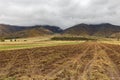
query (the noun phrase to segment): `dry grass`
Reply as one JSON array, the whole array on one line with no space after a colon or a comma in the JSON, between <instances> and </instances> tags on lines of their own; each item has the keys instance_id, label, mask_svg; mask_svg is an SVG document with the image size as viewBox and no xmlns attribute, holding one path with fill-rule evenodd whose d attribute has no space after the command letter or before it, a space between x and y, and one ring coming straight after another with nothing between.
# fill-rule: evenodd
<instances>
[{"instance_id":1,"label":"dry grass","mask_svg":"<svg viewBox=\"0 0 120 80\"><path fill-rule=\"evenodd\" d=\"M39 37L35 38L29 38L21 39L17 39L17 41L10 42L10 40L6 40L5 42L0 42L0 50L8 50L23 49L29 48L40 47L52 46L63 45L78 44L83 42L85 41L52 41L51 42L50 37L45 38L47 37Z\"/></svg>"},{"instance_id":2,"label":"dry grass","mask_svg":"<svg viewBox=\"0 0 120 80\"><path fill-rule=\"evenodd\" d=\"M99 42L104 43L111 44L120 45L120 41L114 40L110 40L112 41L101 41Z\"/></svg>"}]
</instances>

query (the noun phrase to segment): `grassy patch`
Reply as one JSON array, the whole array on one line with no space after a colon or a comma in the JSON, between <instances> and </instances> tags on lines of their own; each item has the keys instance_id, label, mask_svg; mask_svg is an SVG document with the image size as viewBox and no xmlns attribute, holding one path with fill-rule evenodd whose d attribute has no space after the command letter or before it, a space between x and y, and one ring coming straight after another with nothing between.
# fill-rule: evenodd
<instances>
[{"instance_id":1,"label":"grassy patch","mask_svg":"<svg viewBox=\"0 0 120 80\"><path fill-rule=\"evenodd\" d=\"M11 43L13 42L9 43L1 43L0 46L0 50L8 50L21 49L32 48L36 47L40 47L53 46L61 45L65 45L78 44L83 42L81 41L39 41L41 42L36 42L24 43L20 43L16 42L15 44L15 42Z\"/></svg>"}]
</instances>

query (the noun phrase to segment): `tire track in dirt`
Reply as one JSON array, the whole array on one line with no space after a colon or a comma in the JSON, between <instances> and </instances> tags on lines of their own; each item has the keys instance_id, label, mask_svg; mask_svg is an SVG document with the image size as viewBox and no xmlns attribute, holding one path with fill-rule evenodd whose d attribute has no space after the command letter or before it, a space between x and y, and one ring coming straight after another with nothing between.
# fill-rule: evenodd
<instances>
[{"instance_id":1,"label":"tire track in dirt","mask_svg":"<svg viewBox=\"0 0 120 80\"><path fill-rule=\"evenodd\" d=\"M94 51L93 53L94 53L93 59L89 61L85 67L81 77L80 79L83 80L84 80L84 79L86 76L86 72L90 71L91 64L96 60L97 56L96 53L97 55L97 48L95 47L97 47L95 43L94 45L94 49L93 47Z\"/></svg>"},{"instance_id":2,"label":"tire track in dirt","mask_svg":"<svg viewBox=\"0 0 120 80\"><path fill-rule=\"evenodd\" d=\"M109 58L109 53L106 52L106 54L109 60L114 68L115 72L116 73L112 76L113 80L120 80L120 73L117 71L119 71L116 65L113 60L111 60L110 56ZM114 54L120 54L119 52L117 52L114 50L110 48L109 49L106 45L106 49L112 50ZM103 45L102 43L101 45ZM105 49L104 51L106 51Z\"/></svg>"},{"instance_id":3,"label":"tire track in dirt","mask_svg":"<svg viewBox=\"0 0 120 80\"><path fill-rule=\"evenodd\" d=\"M96 48L98 49L94 49L95 51L94 55L95 53L93 60L90 61L86 67L87 67L84 71L83 75L81 80L120 80L119 75L114 64L110 59L105 51L106 50L103 50L100 46L100 44L97 44Z\"/></svg>"},{"instance_id":4,"label":"tire track in dirt","mask_svg":"<svg viewBox=\"0 0 120 80\"><path fill-rule=\"evenodd\" d=\"M72 58L71 59L67 64L66 62L63 66L62 64L62 69L60 66L61 70L60 68L59 71L56 71L57 73L54 72L55 76L54 77L56 76L56 80L57 79L61 80L62 78L63 77L59 77L64 74L65 74L64 76L67 77L63 79L67 80L68 76L70 76L69 79L72 80L79 80L80 76L80 71L81 67L85 68L84 67L82 64L81 60L79 60L83 57L88 56L86 54L90 52L88 51L90 51L92 46L88 44L87 43L88 47L86 45L85 47L85 51L84 48L82 54L75 55L77 56ZM52 77L53 72L51 75ZM64 73L69 73L67 74ZM75 74L76 72L76 76ZM48 78L47 80L49 80ZM85 64L85 63L84 62L84 64ZM81 65L82 65L83 66L81 66ZM71 74L71 72L72 72L72 73ZM74 76L73 77L73 75L74 75Z\"/></svg>"},{"instance_id":5,"label":"tire track in dirt","mask_svg":"<svg viewBox=\"0 0 120 80\"><path fill-rule=\"evenodd\" d=\"M116 55L120 54L120 53L111 48L110 49L107 45L106 47L105 44L100 44L101 47L105 49L103 50L106 51L106 54L109 59L109 60L114 68L115 72L115 74L110 73L113 75L111 75L113 80L120 80L120 73L117 66L114 62L114 60L112 60L109 56L110 54L105 50L108 50L114 53L111 54L116 54Z\"/></svg>"},{"instance_id":6,"label":"tire track in dirt","mask_svg":"<svg viewBox=\"0 0 120 80\"><path fill-rule=\"evenodd\" d=\"M85 55L85 54L90 48L90 46L86 46L86 48L85 46L82 53L78 54L74 57L74 55L71 59L70 57L70 60L64 63L56 69L51 72L48 74L47 73L47 78L49 75L49 79L52 75L52 79L54 77L57 77L55 76L59 74L59 76L61 72L62 74L62 71L67 70L69 69L71 65L73 65L77 62L78 62L81 57Z\"/></svg>"}]
</instances>

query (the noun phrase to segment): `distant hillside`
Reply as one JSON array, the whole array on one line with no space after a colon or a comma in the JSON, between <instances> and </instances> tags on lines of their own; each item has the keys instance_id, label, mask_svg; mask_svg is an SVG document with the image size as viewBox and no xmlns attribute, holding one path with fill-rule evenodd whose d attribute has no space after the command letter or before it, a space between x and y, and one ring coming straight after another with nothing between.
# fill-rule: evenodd
<instances>
[{"instance_id":1,"label":"distant hillside","mask_svg":"<svg viewBox=\"0 0 120 80\"><path fill-rule=\"evenodd\" d=\"M62 29L56 26L43 25L31 26L17 26L2 24L0 24L0 37L9 38L17 37L21 38L26 37L35 37L39 36L52 35L58 33L56 34L60 33L72 35L87 36L92 36L107 37L112 37L120 34L117 33L120 33L120 26L113 25L111 24L105 23L103 24L79 24L69 28L63 31Z\"/></svg>"},{"instance_id":2,"label":"distant hillside","mask_svg":"<svg viewBox=\"0 0 120 80\"><path fill-rule=\"evenodd\" d=\"M105 37L109 37L113 34L120 32L120 26L113 25L111 24L106 23L104 24L95 24L97 25L93 24L89 24L91 25L85 24L79 24L69 28L65 30L64 29L64 34L76 35L85 36L96 36Z\"/></svg>"},{"instance_id":3,"label":"distant hillside","mask_svg":"<svg viewBox=\"0 0 120 80\"><path fill-rule=\"evenodd\" d=\"M13 34L11 33L15 32L27 29L28 28L22 27L14 26L2 24L0 24L0 37L3 37L9 34Z\"/></svg>"},{"instance_id":4,"label":"distant hillside","mask_svg":"<svg viewBox=\"0 0 120 80\"><path fill-rule=\"evenodd\" d=\"M26 26L15 26L3 24L0 24L0 37L8 38L17 37L33 37L40 36L49 35L62 32L63 30L58 27L54 26L45 25L44 27L44 25L30 26L24 27Z\"/></svg>"},{"instance_id":5,"label":"distant hillside","mask_svg":"<svg viewBox=\"0 0 120 80\"><path fill-rule=\"evenodd\" d=\"M60 33L64 31L59 27L55 26L43 25L38 25L33 27L34 28L44 28L49 30L53 32L54 33Z\"/></svg>"},{"instance_id":6,"label":"distant hillside","mask_svg":"<svg viewBox=\"0 0 120 80\"><path fill-rule=\"evenodd\" d=\"M8 38L15 38L13 37L18 38L22 38L31 37L35 37L42 36L55 34L53 32L47 29L41 28L32 28L30 29L23 30L21 31L15 32L9 35L8 34Z\"/></svg>"}]
</instances>

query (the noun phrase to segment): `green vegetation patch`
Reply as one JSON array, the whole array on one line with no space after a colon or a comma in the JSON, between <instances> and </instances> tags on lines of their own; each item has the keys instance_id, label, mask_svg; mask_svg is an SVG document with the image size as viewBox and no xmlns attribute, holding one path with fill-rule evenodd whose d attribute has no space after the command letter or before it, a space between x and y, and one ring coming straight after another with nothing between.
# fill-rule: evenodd
<instances>
[{"instance_id":1,"label":"green vegetation patch","mask_svg":"<svg viewBox=\"0 0 120 80\"><path fill-rule=\"evenodd\" d=\"M84 37L54 37L50 39L53 40L61 40L65 41L63 40L67 41L65 40L70 41L80 41L78 40L83 41L87 41L91 40L92 41L96 41L98 39Z\"/></svg>"},{"instance_id":2,"label":"green vegetation patch","mask_svg":"<svg viewBox=\"0 0 120 80\"><path fill-rule=\"evenodd\" d=\"M20 43L22 44L15 42L17 43L11 43L13 42L7 43L4 42L3 44L0 44L0 51L3 50L8 50L21 49L31 48L40 47L54 46L65 45L78 44L82 43L82 41L43 41L43 42L29 43Z\"/></svg>"}]
</instances>

